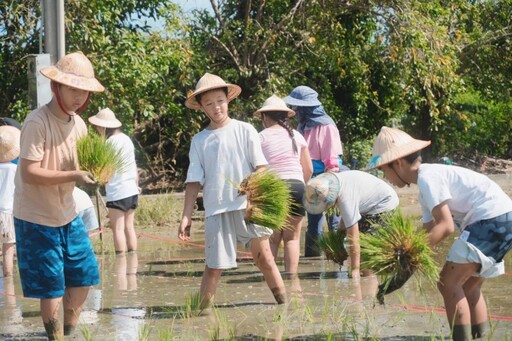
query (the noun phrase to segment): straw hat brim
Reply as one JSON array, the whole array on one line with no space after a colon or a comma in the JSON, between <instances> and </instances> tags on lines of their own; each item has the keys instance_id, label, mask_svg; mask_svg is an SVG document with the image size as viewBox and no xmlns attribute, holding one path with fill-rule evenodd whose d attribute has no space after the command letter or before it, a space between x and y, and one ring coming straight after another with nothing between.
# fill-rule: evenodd
<instances>
[{"instance_id":1,"label":"straw hat brim","mask_svg":"<svg viewBox=\"0 0 512 341\"><path fill-rule=\"evenodd\" d=\"M318 99L310 100L304 100L298 99L290 96L286 96L288 97L283 98L284 102L290 105L302 107L307 107L318 106L322 105L320 101Z\"/></svg>"},{"instance_id":2,"label":"straw hat brim","mask_svg":"<svg viewBox=\"0 0 512 341\"><path fill-rule=\"evenodd\" d=\"M431 144L431 141L427 141L414 139L406 144L398 147L394 147L388 150L381 154L374 155L369 163L366 168L368 171L382 166L409 155L414 153L425 148Z\"/></svg>"},{"instance_id":3,"label":"straw hat brim","mask_svg":"<svg viewBox=\"0 0 512 341\"><path fill-rule=\"evenodd\" d=\"M48 66L41 69L40 73L47 78L58 83L75 88L87 91L94 92L103 92L105 89L101 84L96 78L90 78L67 73L63 72L54 66Z\"/></svg>"},{"instance_id":4,"label":"straw hat brim","mask_svg":"<svg viewBox=\"0 0 512 341\"><path fill-rule=\"evenodd\" d=\"M99 118L96 116L92 116L88 118L88 121L92 124L96 126L107 128L118 128L122 126L122 124L118 119L106 120Z\"/></svg>"},{"instance_id":5,"label":"straw hat brim","mask_svg":"<svg viewBox=\"0 0 512 341\"><path fill-rule=\"evenodd\" d=\"M0 144L0 162L8 162L13 160L19 157L20 151L20 130L15 127L11 126L1 126L1 131L2 137L7 139L5 145L4 143Z\"/></svg>"},{"instance_id":6,"label":"straw hat brim","mask_svg":"<svg viewBox=\"0 0 512 341\"><path fill-rule=\"evenodd\" d=\"M190 109L201 110L201 104L197 101L196 96L204 93L211 90L226 88L228 89L227 94L227 98L228 102L239 96L241 92L241 88L238 85L226 83L227 84L222 84L214 85L196 90L188 96L185 102L185 106Z\"/></svg>"},{"instance_id":7,"label":"straw hat brim","mask_svg":"<svg viewBox=\"0 0 512 341\"><path fill-rule=\"evenodd\" d=\"M295 116L296 112L290 109L284 109L281 107L265 107L267 108L262 108L254 112L253 115L257 117L261 118L261 113L268 112L286 112L288 118Z\"/></svg>"}]
</instances>

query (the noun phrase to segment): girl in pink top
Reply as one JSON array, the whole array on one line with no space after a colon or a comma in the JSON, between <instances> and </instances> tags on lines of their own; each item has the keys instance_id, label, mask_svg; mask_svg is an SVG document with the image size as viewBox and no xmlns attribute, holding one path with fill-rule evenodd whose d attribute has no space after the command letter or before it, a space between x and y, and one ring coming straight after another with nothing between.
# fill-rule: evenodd
<instances>
[{"instance_id":1,"label":"girl in pink top","mask_svg":"<svg viewBox=\"0 0 512 341\"><path fill-rule=\"evenodd\" d=\"M339 131L335 123L332 119L325 111L321 103L318 99L318 93L309 87L305 86L298 86L283 100L295 110L298 123L297 129L306 139L313 164L313 177L327 171L336 172L349 169L343 165L341 157L343 153ZM323 233L323 214L308 214L308 222L305 243L305 257L311 257L320 256L320 251L317 246L317 240ZM336 215L327 216L329 230L337 230L340 222L340 217Z\"/></svg>"},{"instance_id":2,"label":"girl in pink top","mask_svg":"<svg viewBox=\"0 0 512 341\"><path fill-rule=\"evenodd\" d=\"M265 128L260 134L262 149L270 169L279 174L281 178L289 184L292 194L294 205L287 223L287 227L281 231L275 231L270 239L270 245L275 259L282 239L284 243L285 271L293 274L297 273L300 251L300 236L302 223L305 215L305 210L302 203L302 199L304 192L304 185L312 175L313 168L306 141L299 133L291 128L288 121L296 113L287 107L284 101L275 95L265 101L263 106L253 114L260 117ZM300 291L300 286L293 288Z\"/></svg>"}]
</instances>

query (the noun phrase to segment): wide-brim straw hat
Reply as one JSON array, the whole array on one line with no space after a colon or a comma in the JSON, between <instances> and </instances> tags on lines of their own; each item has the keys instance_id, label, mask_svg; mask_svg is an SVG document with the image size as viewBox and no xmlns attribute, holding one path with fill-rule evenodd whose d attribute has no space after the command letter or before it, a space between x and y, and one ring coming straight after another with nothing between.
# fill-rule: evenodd
<instances>
[{"instance_id":1,"label":"wide-brim straw hat","mask_svg":"<svg viewBox=\"0 0 512 341\"><path fill-rule=\"evenodd\" d=\"M282 100L289 105L303 107L309 107L318 106L322 105L318 98L318 93L310 87L301 85L292 90L292 92Z\"/></svg>"},{"instance_id":2,"label":"wide-brim straw hat","mask_svg":"<svg viewBox=\"0 0 512 341\"><path fill-rule=\"evenodd\" d=\"M303 199L303 204L306 210L311 214L320 214L334 205L339 195L341 185L338 177L333 173L327 172L319 175L309 180L305 187L305 193Z\"/></svg>"},{"instance_id":3,"label":"wide-brim straw hat","mask_svg":"<svg viewBox=\"0 0 512 341\"><path fill-rule=\"evenodd\" d=\"M295 111L291 110L281 98L274 94L270 97L266 99L262 107L252 114L258 117L261 117L261 113L268 112L286 112L288 118L292 117L295 115Z\"/></svg>"},{"instance_id":4,"label":"wide-brim straw hat","mask_svg":"<svg viewBox=\"0 0 512 341\"><path fill-rule=\"evenodd\" d=\"M114 113L111 109L107 108L105 108L100 110L97 114L88 118L88 121L92 124L96 126L107 128L118 128L122 126L122 124L116 117Z\"/></svg>"},{"instance_id":5,"label":"wide-brim straw hat","mask_svg":"<svg viewBox=\"0 0 512 341\"><path fill-rule=\"evenodd\" d=\"M19 157L20 151L20 131L17 127L10 126L4 125L6 126L0 126L0 162L8 162L13 160Z\"/></svg>"},{"instance_id":6,"label":"wide-brim straw hat","mask_svg":"<svg viewBox=\"0 0 512 341\"><path fill-rule=\"evenodd\" d=\"M192 109L201 110L201 104L197 101L196 96L205 92L216 89L227 88L227 98L228 102L232 100L238 96L241 92L241 88L237 85L226 83L221 77L209 73L205 73L200 79L197 83L195 89L192 93L187 96L185 103L186 107Z\"/></svg>"},{"instance_id":7,"label":"wide-brim straw hat","mask_svg":"<svg viewBox=\"0 0 512 341\"><path fill-rule=\"evenodd\" d=\"M40 71L41 74L53 81L62 84L78 89L94 92L103 92L105 89L95 77L94 69L90 61L81 51L66 55L60 59L56 65L44 67Z\"/></svg>"},{"instance_id":8,"label":"wide-brim straw hat","mask_svg":"<svg viewBox=\"0 0 512 341\"><path fill-rule=\"evenodd\" d=\"M372 157L371 161L367 166L367 171L387 164L416 152L430 145L432 141L419 140L413 138L408 134L399 129L383 126L380 131L374 142Z\"/></svg>"}]
</instances>

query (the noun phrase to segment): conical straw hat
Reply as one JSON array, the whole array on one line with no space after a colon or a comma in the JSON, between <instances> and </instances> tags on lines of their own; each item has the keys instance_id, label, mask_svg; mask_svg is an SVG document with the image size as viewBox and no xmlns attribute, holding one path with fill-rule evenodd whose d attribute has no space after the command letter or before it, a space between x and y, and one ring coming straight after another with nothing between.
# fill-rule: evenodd
<instances>
[{"instance_id":1,"label":"conical straw hat","mask_svg":"<svg viewBox=\"0 0 512 341\"><path fill-rule=\"evenodd\" d=\"M339 195L341 185L337 176L333 173L327 172L328 173L323 173L308 181L305 187L305 193L303 199L303 204L306 210L311 214L319 214L323 212L334 205Z\"/></svg>"},{"instance_id":2,"label":"conical straw hat","mask_svg":"<svg viewBox=\"0 0 512 341\"><path fill-rule=\"evenodd\" d=\"M262 107L252 114L258 117L261 117L261 113L266 112L272 112L270 111L277 112L285 112L287 113L287 117L292 117L296 114L295 113L294 111L287 107L286 103L280 98L274 94L270 97L266 99Z\"/></svg>"},{"instance_id":3,"label":"conical straw hat","mask_svg":"<svg viewBox=\"0 0 512 341\"><path fill-rule=\"evenodd\" d=\"M114 113L111 109L107 108L103 108L105 109L100 110L97 114L88 118L88 121L92 124L100 127L109 128L118 128L122 126L122 124L116 117Z\"/></svg>"},{"instance_id":4,"label":"conical straw hat","mask_svg":"<svg viewBox=\"0 0 512 341\"><path fill-rule=\"evenodd\" d=\"M185 104L188 108L192 109L201 110L201 106L196 98L197 95L205 92L211 90L223 88L227 88L227 97L228 101L230 101L238 96L241 92L241 88L237 85L226 83L223 79L218 76L209 73L205 73L200 79L196 85L195 91L188 95Z\"/></svg>"},{"instance_id":5,"label":"conical straw hat","mask_svg":"<svg viewBox=\"0 0 512 341\"><path fill-rule=\"evenodd\" d=\"M100 92L104 91L104 88L95 77L95 75L92 64L86 56L81 52L76 52L63 56L55 66L49 66L45 67L40 70L41 74L55 82L75 88L92 92Z\"/></svg>"},{"instance_id":6,"label":"conical straw hat","mask_svg":"<svg viewBox=\"0 0 512 341\"><path fill-rule=\"evenodd\" d=\"M15 159L19 156L20 150L20 130L12 126L6 126L0 126L0 162L7 162L11 161Z\"/></svg>"},{"instance_id":7,"label":"conical straw hat","mask_svg":"<svg viewBox=\"0 0 512 341\"><path fill-rule=\"evenodd\" d=\"M370 162L367 166L367 170L374 169L416 152L426 147L431 144L431 141L418 140L413 138L408 134L399 129L383 126L380 131L380 132L375 140L373 148L373 156Z\"/></svg>"}]
</instances>

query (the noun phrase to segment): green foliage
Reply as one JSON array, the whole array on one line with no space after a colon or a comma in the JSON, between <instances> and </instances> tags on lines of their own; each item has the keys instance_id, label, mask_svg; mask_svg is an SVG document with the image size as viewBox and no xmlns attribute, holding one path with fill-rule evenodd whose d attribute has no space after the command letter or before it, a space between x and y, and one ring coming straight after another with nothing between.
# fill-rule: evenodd
<instances>
[{"instance_id":1,"label":"green foliage","mask_svg":"<svg viewBox=\"0 0 512 341\"><path fill-rule=\"evenodd\" d=\"M410 217L405 218L399 210L385 215L381 223L375 223L375 234L360 234L361 256L361 268L369 269L377 274L382 284L378 292L384 294L395 290L403 285L413 273L417 271L423 275L430 284L435 285L439 279L438 268L433 256L433 252L429 244L427 232L422 229L418 230Z\"/></svg>"},{"instance_id":2,"label":"green foliage","mask_svg":"<svg viewBox=\"0 0 512 341\"><path fill-rule=\"evenodd\" d=\"M77 142L77 152L80 169L91 173L99 184L106 184L115 173L122 172L127 165L127 161L123 158L122 151L115 148L115 146L109 142L102 136L93 133L80 138Z\"/></svg>"},{"instance_id":3,"label":"green foliage","mask_svg":"<svg viewBox=\"0 0 512 341\"><path fill-rule=\"evenodd\" d=\"M137 208L137 213L135 216L135 225L138 227L163 226L169 223L169 218L173 216L173 213L178 211L177 203L172 194L164 194L156 196L149 196L147 195L139 197L139 205Z\"/></svg>"},{"instance_id":4,"label":"green foliage","mask_svg":"<svg viewBox=\"0 0 512 341\"><path fill-rule=\"evenodd\" d=\"M238 187L240 195L247 195L248 206L246 210L246 219L256 224L277 230L285 228L291 205L291 199L290 190L288 184L281 180L277 174L271 171L265 170L263 171L257 171L246 177Z\"/></svg>"},{"instance_id":5,"label":"green foliage","mask_svg":"<svg viewBox=\"0 0 512 341\"><path fill-rule=\"evenodd\" d=\"M352 169L365 169L370 160L371 160L373 147L373 139L369 139L365 140L357 140L350 144L350 148L348 154L345 158L348 162L348 166Z\"/></svg>"},{"instance_id":6,"label":"green foliage","mask_svg":"<svg viewBox=\"0 0 512 341\"><path fill-rule=\"evenodd\" d=\"M327 259L335 262L341 267L343 263L348 257L348 253L345 248L344 243L345 238L346 234L345 230L340 228L336 231L329 231L323 234L317 241L319 248L324 252Z\"/></svg>"}]
</instances>

